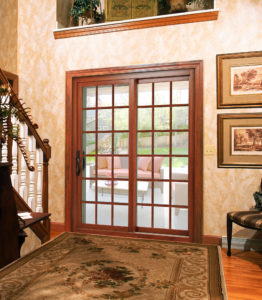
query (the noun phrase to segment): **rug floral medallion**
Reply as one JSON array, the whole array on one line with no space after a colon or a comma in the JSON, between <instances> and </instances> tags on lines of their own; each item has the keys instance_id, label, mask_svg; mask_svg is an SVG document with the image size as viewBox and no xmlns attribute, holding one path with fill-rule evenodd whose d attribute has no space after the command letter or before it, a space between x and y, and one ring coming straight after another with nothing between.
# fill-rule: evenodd
<instances>
[{"instance_id":1,"label":"rug floral medallion","mask_svg":"<svg viewBox=\"0 0 262 300\"><path fill-rule=\"evenodd\" d=\"M221 275L218 248L214 246L134 239L71 233L65 233L33 252L4 268L0 272L0 299L22 299L26 300L45 299L134 299L166 300L177 299L226 299L225 290L223 290L223 275Z\"/></svg>"}]
</instances>

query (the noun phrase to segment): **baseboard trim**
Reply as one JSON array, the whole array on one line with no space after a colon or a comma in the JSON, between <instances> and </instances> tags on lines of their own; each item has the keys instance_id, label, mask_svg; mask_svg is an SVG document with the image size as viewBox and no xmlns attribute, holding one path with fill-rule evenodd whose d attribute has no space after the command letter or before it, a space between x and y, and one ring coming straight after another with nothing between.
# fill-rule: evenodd
<instances>
[{"instance_id":1,"label":"baseboard trim","mask_svg":"<svg viewBox=\"0 0 262 300\"><path fill-rule=\"evenodd\" d=\"M222 238L221 236L205 235L202 238L202 243L204 244L219 245L221 246L222 244Z\"/></svg>"},{"instance_id":2,"label":"baseboard trim","mask_svg":"<svg viewBox=\"0 0 262 300\"><path fill-rule=\"evenodd\" d=\"M231 244L231 249L242 250L247 251L249 250L262 251L262 246L261 239L250 239L246 238L232 237ZM227 248L227 238L228 237L224 236L222 238L222 248Z\"/></svg>"},{"instance_id":3,"label":"baseboard trim","mask_svg":"<svg viewBox=\"0 0 262 300\"><path fill-rule=\"evenodd\" d=\"M57 222L51 222L51 231L62 232L66 231L65 230L65 223Z\"/></svg>"}]
</instances>

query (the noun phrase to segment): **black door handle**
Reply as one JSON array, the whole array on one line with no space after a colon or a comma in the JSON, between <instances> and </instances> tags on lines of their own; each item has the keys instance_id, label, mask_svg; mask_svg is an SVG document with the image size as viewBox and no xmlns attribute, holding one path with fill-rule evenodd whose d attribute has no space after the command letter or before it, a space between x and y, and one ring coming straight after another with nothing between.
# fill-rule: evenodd
<instances>
[{"instance_id":1,"label":"black door handle","mask_svg":"<svg viewBox=\"0 0 262 300\"><path fill-rule=\"evenodd\" d=\"M79 176L80 174L80 152L81 151L77 150L76 155L76 175Z\"/></svg>"},{"instance_id":2,"label":"black door handle","mask_svg":"<svg viewBox=\"0 0 262 300\"><path fill-rule=\"evenodd\" d=\"M82 170L85 170L86 163L86 159L85 155L84 157L85 153L83 150L82 164Z\"/></svg>"}]
</instances>

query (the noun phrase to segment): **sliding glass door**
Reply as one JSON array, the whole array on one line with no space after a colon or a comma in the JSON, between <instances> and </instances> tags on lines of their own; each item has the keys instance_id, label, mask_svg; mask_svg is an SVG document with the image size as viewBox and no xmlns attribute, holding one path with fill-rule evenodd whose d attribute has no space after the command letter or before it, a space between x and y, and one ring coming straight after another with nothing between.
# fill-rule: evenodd
<instances>
[{"instance_id":1,"label":"sliding glass door","mask_svg":"<svg viewBox=\"0 0 262 300\"><path fill-rule=\"evenodd\" d=\"M72 138L72 157L75 161L72 171L76 173L72 178L72 201L71 211L73 231L113 233L121 232L126 235L138 234L142 236L171 236L191 239L194 232L194 220L196 205L195 200L197 179L195 179L197 159L196 145L199 149L197 138L199 134L196 127L196 107L194 89L195 78L192 69L186 70L169 70L153 72L144 72L132 74L107 74L77 78L73 84L73 96L75 100L72 111L73 134ZM200 224L195 225L200 229Z\"/></svg>"}]
</instances>

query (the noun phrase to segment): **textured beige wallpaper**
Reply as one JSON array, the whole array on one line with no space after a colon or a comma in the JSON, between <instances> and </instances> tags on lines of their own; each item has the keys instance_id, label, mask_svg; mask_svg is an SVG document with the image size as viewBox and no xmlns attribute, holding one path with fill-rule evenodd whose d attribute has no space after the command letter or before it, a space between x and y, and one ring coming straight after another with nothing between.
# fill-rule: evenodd
<instances>
[{"instance_id":1,"label":"textured beige wallpaper","mask_svg":"<svg viewBox=\"0 0 262 300\"><path fill-rule=\"evenodd\" d=\"M17 72L17 0L1 0L0 3L0 68L2 69L16 74Z\"/></svg>"},{"instance_id":2,"label":"textured beige wallpaper","mask_svg":"<svg viewBox=\"0 0 262 300\"><path fill-rule=\"evenodd\" d=\"M42 138L49 137L52 148L52 157L50 163L50 188L49 193L52 221L64 222L65 162L65 71L72 70L145 64L200 60L204 60L204 144L217 148L217 126L216 121L217 113L237 112L262 112L262 109L252 109L216 110L216 54L262 50L262 6L260 0L253 0L241 1L237 0L227 1L217 0L217 6L220 11L218 20L207 22L128 31L56 40L52 37L56 22L56 0L27 0L19 1L18 18L19 35L18 40L18 73L20 77L20 96L24 98L28 106L32 108L32 115L40 127L39 132ZM247 209L254 204L252 194L258 187L262 173L260 169L255 170L247 169L217 169L217 155L204 156L204 234L211 235L226 235L226 212L235 209Z\"/></svg>"}]
</instances>

